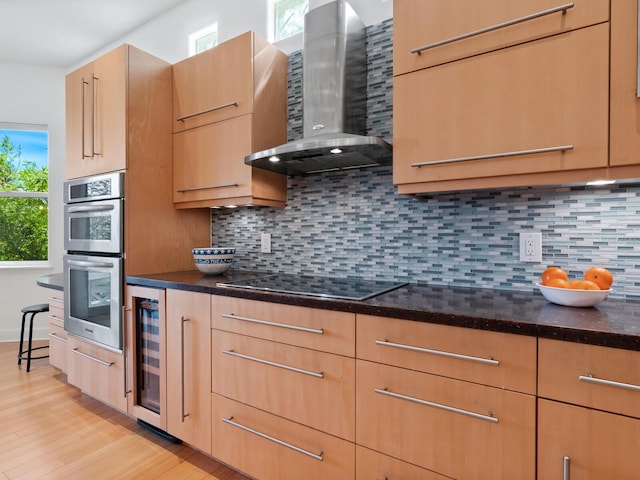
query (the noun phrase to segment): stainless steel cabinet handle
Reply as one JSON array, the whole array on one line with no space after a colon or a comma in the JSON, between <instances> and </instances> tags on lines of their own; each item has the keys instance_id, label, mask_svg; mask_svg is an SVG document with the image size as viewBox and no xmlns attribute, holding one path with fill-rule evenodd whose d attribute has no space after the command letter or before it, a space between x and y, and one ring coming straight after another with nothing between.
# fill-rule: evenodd
<instances>
[{"instance_id":1,"label":"stainless steel cabinet handle","mask_svg":"<svg viewBox=\"0 0 640 480\"><path fill-rule=\"evenodd\" d=\"M324 329L316 329L287 324L272 322L269 321L240 316L232 314L222 314L222 317L230 319L245 321L260 324L278 327L301 331L309 333L320 334L324 334Z\"/></svg>"},{"instance_id":2,"label":"stainless steel cabinet handle","mask_svg":"<svg viewBox=\"0 0 640 480\"><path fill-rule=\"evenodd\" d=\"M602 385L625 389L640 392L640 386L638 385L625 383L603 379L598 378L594 377L590 374L578 376L578 379L585 382Z\"/></svg>"},{"instance_id":3,"label":"stainless steel cabinet handle","mask_svg":"<svg viewBox=\"0 0 640 480\"><path fill-rule=\"evenodd\" d=\"M390 391L385 388L381 389L376 388L373 392L380 394L400 399L409 401L423 405L441 409L449 412L456 413L491 422L498 423L499 419L490 415L485 415L474 412L453 407L409 396L404 395Z\"/></svg>"},{"instance_id":4,"label":"stainless steel cabinet handle","mask_svg":"<svg viewBox=\"0 0 640 480\"><path fill-rule=\"evenodd\" d=\"M89 82L85 81L84 77L82 77L81 82L81 137L82 158L91 158L91 155L86 155L85 152L85 92L85 85L89 86Z\"/></svg>"},{"instance_id":5,"label":"stainless steel cabinet handle","mask_svg":"<svg viewBox=\"0 0 640 480\"><path fill-rule=\"evenodd\" d=\"M101 212L114 210L115 206L113 205L96 205L92 206L67 206L67 213L92 212Z\"/></svg>"},{"instance_id":6,"label":"stainless steel cabinet handle","mask_svg":"<svg viewBox=\"0 0 640 480\"><path fill-rule=\"evenodd\" d=\"M61 341L65 343L67 343L67 339L60 337L60 336L53 333L49 333L48 336L51 338Z\"/></svg>"},{"instance_id":7,"label":"stainless steel cabinet handle","mask_svg":"<svg viewBox=\"0 0 640 480\"><path fill-rule=\"evenodd\" d=\"M560 146L536 149L523 150L519 151L505 152L490 154L465 157L447 159L412 163L410 167L418 167L442 164L454 163L487 159L536 154L560 151L572 150L575 147L572 145L563 145L565 146Z\"/></svg>"},{"instance_id":8,"label":"stainless steel cabinet handle","mask_svg":"<svg viewBox=\"0 0 640 480\"><path fill-rule=\"evenodd\" d=\"M115 362L106 362L102 360L82 352L77 348L76 348L69 350L73 353L81 356L107 367L111 367L114 363Z\"/></svg>"},{"instance_id":9,"label":"stainless steel cabinet handle","mask_svg":"<svg viewBox=\"0 0 640 480\"><path fill-rule=\"evenodd\" d=\"M570 457L568 456L564 456L563 459L563 480L570 480Z\"/></svg>"},{"instance_id":10,"label":"stainless steel cabinet handle","mask_svg":"<svg viewBox=\"0 0 640 480\"><path fill-rule=\"evenodd\" d=\"M185 323L189 322L190 320L182 315L181 320L181 384L181 420L182 424L189 415L189 413L185 413L185 338L184 331Z\"/></svg>"},{"instance_id":11,"label":"stainless steel cabinet handle","mask_svg":"<svg viewBox=\"0 0 640 480\"><path fill-rule=\"evenodd\" d=\"M222 418L223 422L253 434L282 446L286 447L320 461L323 461L323 453L322 451L317 454L314 453L278 439L269 435L263 433L241 424L234 421L232 416L228 418Z\"/></svg>"},{"instance_id":12,"label":"stainless steel cabinet handle","mask_svg":"<svg viewBox=\"0 0 640 480\"><path fill-rule=\"evenodd\" d=\"M566 14L567 10L574 7L574 3L570 3L518 18L494 25L470 32L439 41L415 48L411 50L411 54L419 54L426 50L472 37L524 22L562 11L563 15Z\"/></svg>"},{"instance_id":13,"label":"stainless steel cabinet handle","mask_svg":"<svg viewBox=\"0 0 640 480\"><path fill-rule=\"evenodd\" d=\"M204 114L219 110L233 106L237 107L239 103L235 102L229 102L231 103L224 104L191 114L190 114L177 118L176 121L183 121L187 119L192 118Z\"/></svg>"},{"instance_id":14,"label":"stainless steel cabinet handle","mask_svg":"<svg viewBox=\"0 0 640 480\"><path fill-rule=\"evenodd\" d=\"M96 156L101 154L96 151L95 144L97 118L98 112L96 96L97 86L96 88L99 78L92 74L92 87L93 85L92 94L93 105L92 126L92 157Z\"/></svg>"},{"instance_id":15,"label":"stainless steel cabinet handle","mask_svg":"<svg viewBox=\"0 0 640 480\"><path fill-rule=\"evenodd\" d=\"M443 351L424 348L390 342L386 340L377 340L374 342L378 345L391 347L413 351L437 355L452 358L471 361L496 366L500 365L499 361L492 358L486 358L470 356Z\"/></svg>"},{"instance_id":16,"label":"stainless steel cabinet handle","mask_svg":"<svg viewBox=\"0 0 640 480\"><path fill-rule=\"evenodd\" d=\"M223 350L222 354L225 354L236 357L244 359L279 368L311 376L318 378L323 378L324 376L323 372L315 372L302 369L258 358L235 352L234 350Z\"/></svg>"},{"instance_id":17,"label":"stainless steel cabinet handle","mask_svg":"<svg viewBox=\"0 0 640 480\"><path fill-rule=\"evenodd\" d=\"M67 260L67 263L70 265L82 267L89 267L110 268L114 268L113 264L106 262L89 261L75 260Z\"/></svg>"},{"instance_id":18,"label":"stainless steel cabinet handle","mask_svg":"<svg viewBox=\"0 0 640 480\"><path fill-rule=\"evenodd\" d=\"M221 188L234 187L238 187L238 183L229 183L227 184L220 184L201 187L195 187L191 188L179 189L176 191L179 193L183 193L187 192L204 190Z\"/></svg>"}]
</instances>

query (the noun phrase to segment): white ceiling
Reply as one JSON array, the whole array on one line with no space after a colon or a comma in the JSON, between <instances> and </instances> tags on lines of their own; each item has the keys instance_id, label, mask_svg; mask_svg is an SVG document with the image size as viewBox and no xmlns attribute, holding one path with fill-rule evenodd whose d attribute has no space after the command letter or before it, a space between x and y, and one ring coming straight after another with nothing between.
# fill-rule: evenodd
<instances>
[{"instance_id":1,"label":"white ceiling","mask_svg":"<svg viewBox=\"0 0 640 480\"><path fill-rule=\"evenodd\" d=\"M2 18L2 25L0 29L0 62L21 63L60 67L68 67L77 63L90 56L104 46L115 41L185 0L0 0L0 14Z\"/></svg>"}]
</instances>

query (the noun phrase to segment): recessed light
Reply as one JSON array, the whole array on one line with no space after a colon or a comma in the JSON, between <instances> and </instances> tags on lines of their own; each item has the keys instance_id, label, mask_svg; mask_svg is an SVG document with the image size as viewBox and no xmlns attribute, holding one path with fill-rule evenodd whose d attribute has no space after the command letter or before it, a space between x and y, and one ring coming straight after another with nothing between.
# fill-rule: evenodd
<instances>
[{"instance_id":1,"label":"recessed light","mask_svg":"<svg viewBox=\"0 0 640 480\"><path fill-rule=\"evenodd\" d=\"M586 185L593 186L597 186L608 185L616 183L616 181L614 180L598 180L594 181L591 181L586 183Z\"/></svg>"},{"instance_id":2,"label":"recessed light","mask_svg":"<svg viewBox=\"0 0 640 480\"><path fill-rule=\"evenodd\" d=\"M331 152L329 153L336 154L342 153L342 150L339 148L335 148L329 151Z\"/></svg>"},{"instance_id":3,"label":"recessed light","mask_svg":"<svg viewBox=\"0 0 640 480\"><path fill-rule=\"evenodd\" d=\"M275 156L271 156L270 158L269 156L269 161L275 163L279 162L280 161L279 157Z\"/></svg>"},{"instance_id":4,"label":"recessed light","mask_svg":"<svg viewBox=\"0 0 640 480\"><path fill-rule=\"evenodd\" d=\"M225 205L225 208L229 208L231 209L236 208L239 206L235 205Z\"/></svg>"}]
</instances>

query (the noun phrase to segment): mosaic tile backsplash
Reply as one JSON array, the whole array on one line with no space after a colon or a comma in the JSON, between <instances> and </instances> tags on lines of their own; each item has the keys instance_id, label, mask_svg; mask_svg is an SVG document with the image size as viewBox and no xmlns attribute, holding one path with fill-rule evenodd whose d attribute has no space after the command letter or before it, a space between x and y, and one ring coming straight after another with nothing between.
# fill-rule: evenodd
<instances>
[{"instance_id":1,"label":"mosaic tile backsplash","mask_svg":"<svg viewBox=\"0 0 640 480\"><path fill-rule=\"evenodd\" d=\"M288 178L288 204L284 209L246 208L231 210L212 210L212 245L237 247L233 268L274 272L337 276L354 276L444 285L531 291L546 265L560 265L573 277L580 277L590 265L603 265L615 274L613 296L640 299L640 185L626 186L518 189L511 191L488 191L433 195L419 200L395 194L391 166ZM392 140L392 23L391 19L368 28L368 133ZM295 52L289 58L289 138L294 139L302 136L302 52ZM519 261L519 232L540 231L543 239L543 263L523 263ZM260 254L260 233L272 233L272 254Z\"/></svg>"}]
</instances>

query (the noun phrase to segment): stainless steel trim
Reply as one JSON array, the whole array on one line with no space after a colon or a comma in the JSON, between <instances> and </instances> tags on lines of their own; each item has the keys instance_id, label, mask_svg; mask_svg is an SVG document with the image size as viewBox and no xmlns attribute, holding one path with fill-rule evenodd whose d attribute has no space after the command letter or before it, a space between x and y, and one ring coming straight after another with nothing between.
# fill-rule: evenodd
<instances>
[{"instance_id":1,"label":"stainless steel trim","mask_svg":"<svg viewBox=\"0 0 640 480\"><path fill-rule=\"evenodd\" d=\"M289 443L283 441L276 438L253 429L233 421L233 416L227 418L222 418L223 422L253 434L282 446L303 454L320 461L323 461L323 452L316 454L301 448Z\"/></svg>"},{"instance_id":2,"label":"stainless steel trim","mask_svg":"<svg viewBox=\"0 0 640 480\"><path fill-rule=\"evenodd\" d=\"M266 360L235 352L234 350L223 350L222 353L232 356L279 368L311 376L318 378L324 378L324 372L315 372L302 369Z\"/></svg>"},{"instance_id":3,"label":"stainless steel trim","mask_svg":"<svg viewBox=\"0 0 640 480\"><path fill-rule=\"evenodd\" d=\"M236 183L231 183L227 184L223 184L200 187L196 187L183 189L178 189L177 192L179 193L183 193L187 192L204 190L221 188L232 187L236 187L239 185Z\"/></svg>"},{"instance_id":4,"label":"stainless steel trim","mask_svg":"<svg viewBox=\"0 0 640 480\"><path fill-rule=\"evenodd\" d=\"M570 480L570 457L568 456L564 456L563 459L563 480Z\"/></svg>"},{"instance_id":5,"label":"stainless steel trim","mask_svg":"<svg viewBox=\"0 0 640 480\"><path fill-rule=\"evenodd\" d=\"M86 267L91 268L91 267L100 268L116 268L112 263L104 262L90 261L72 260L70 259L66 262L70 265L82 267Z\"/></svg>"},{"instance_id":6,"label":"stainless steel trim","mask_svg":"<svg viewBox=\"0 0 640 480\"><path fill-rule=\"evenodd\" d=\"M101 212L114 210L115 205L111 204L109 205L93 205L85 206L81 205L67 206L67 212L70 213L94 212Z\"/></svg>"},{"instance_id":7,"label":"stainless steel trim","mask_svg":"<svg viewBox=\"0 0 640 480\"><path fill-rule=\"evenodd\" d=\"M377 340L374 342L378 345L391 347L436 355L465 360L486 364L496 366L500 364L499 362L491 357L487 358L477 357L437 350L428 349L424 348L390 342L386 340Z\"/></svg>"},{"instance_id":8,"label":"stainless steel trim","mask_svg":"<svg viewBox=\"0 0 640 480\"><path fill-rule=\"evenodd\" d=\"M82 352L81 352L77 347L70 350L71 352L91 360L102 365L107 367L111 367L114 363L115 362L106 362L102 360Z\"/></svg>"},{"instance_id":9,"label":"stainless steel trim","mask_svg":"<svg viewBox=\"0 0 640 480\"><path fill-rule=\"evenodd\" d=\"M61 341L65 343L67 343L68 340L67 339L55 334L56 333L50 333L47 335L51 338L53 338Z\"/></svg>"},{"instance_id":10,"label":"stainless steel trim","mask_svg":"<svg viewBox=\"0 0 640 480\"><path fill-rule=\"evenodd\" d=\"M180 351L181 359L181 422L184 423L187 416L189 416L189 413L185 413L185 342L185 338L184 331L185 323L191 321L187 318L181 315L181 353Z\"/></svg>"},{"instance_id":11,"label":"stainless steel trim","mask_svg":"<svg viewBox=\"0 0 640 480\"><path fill-rule=\"evenodd\" d=\"M625 383L594 377L590 374L578 376L578 380L586 382L601 385L619 388L640 392L640 386L638 385Z\"/></svg>"},{"instance_id":12,"label":"stainless steel trim","mask_svg":"<svg viewBox=\"0 0 640 480\"><path fill-rule=\"evenodd\" d=\"M441 409L449 412L456 413L491 422L498 423L499 419L490 415L485 415L474 412L453 407L405 395L389 391L385 388L381 389L376 388L373 392L396 398L409 401L423 405Z\"/></svg>"},{"instance_id":13,"label":"stainless steel trim","mask_svg":"<svg viewBox=\"0 0 640 480\"><path fill-rule=\"evenodd\" d=\"M180 117L175 120L177 121L183 121L190 118L215 111L233 106L238 107L238 103L236 102L229 102L231 103L224 104L208 109L191 114Z\"/></svg>"},{"instance_id":14,"label":"stainless steel trim","mask_svg":"<svg viewBox=\"0 0 640 480\"><path fill-rule=\"evenodd\" d=\"M411 54L420 54L424 51L433 48L465 39L475 36L493 31L520 23L535 19L561 11L565 15L567 10L574 7L574 3L569 3L563 5L511 20L470 32L418 47L411 50Z\"/></svg>"},{"instance_id":15,"label":"stainless steel trim","mask_svg":"<svg viewBox=\"0 0 640 480\"><path fill-rule=\"evenodd\" d=\"M320 334L324 334L324 329L314 329L306 327L302 327L294 325L278 323L269 321L256 319L248 317L239 316L232 314L222 314L222 317L237 320L245 321L260 324L278 327L301 331L309 333Z\"/></svg>"},{"instance_id":16,"label":"stainless steel trim","mask_svg":"<svg viewBox=\"0 0 640 480\"><path fill-rule=\"evenodd\" d=\"M127 365L127 359L126 342L123 342L123 352L122 350L123 358L123 366L124 370L123 374L124 386L124 397L126 398L128 394L133 390L128 390L127 375L128 370ZM122 317L123 321L126 321L126 315L127 311L132 311L129 309L127 309L126 305L122 305ZM124 325L122 325L123 330L124 332Z\"/></svg>"},{"instance_id":17,"label":"stainless steel trim","mask_svg":"<svg viewBox=\"0 0 640 480\"><path fill-rule=\"evenodd\" d=\"M551 147L508 152L504 152L491 154L473 156L431 161L411 163L411 167L418 167L442 164L454 163L488 159L527 155L560 151L572 150L575 147L572 145L565 145L563 146Z\"/></svg>"}]
</instances>

